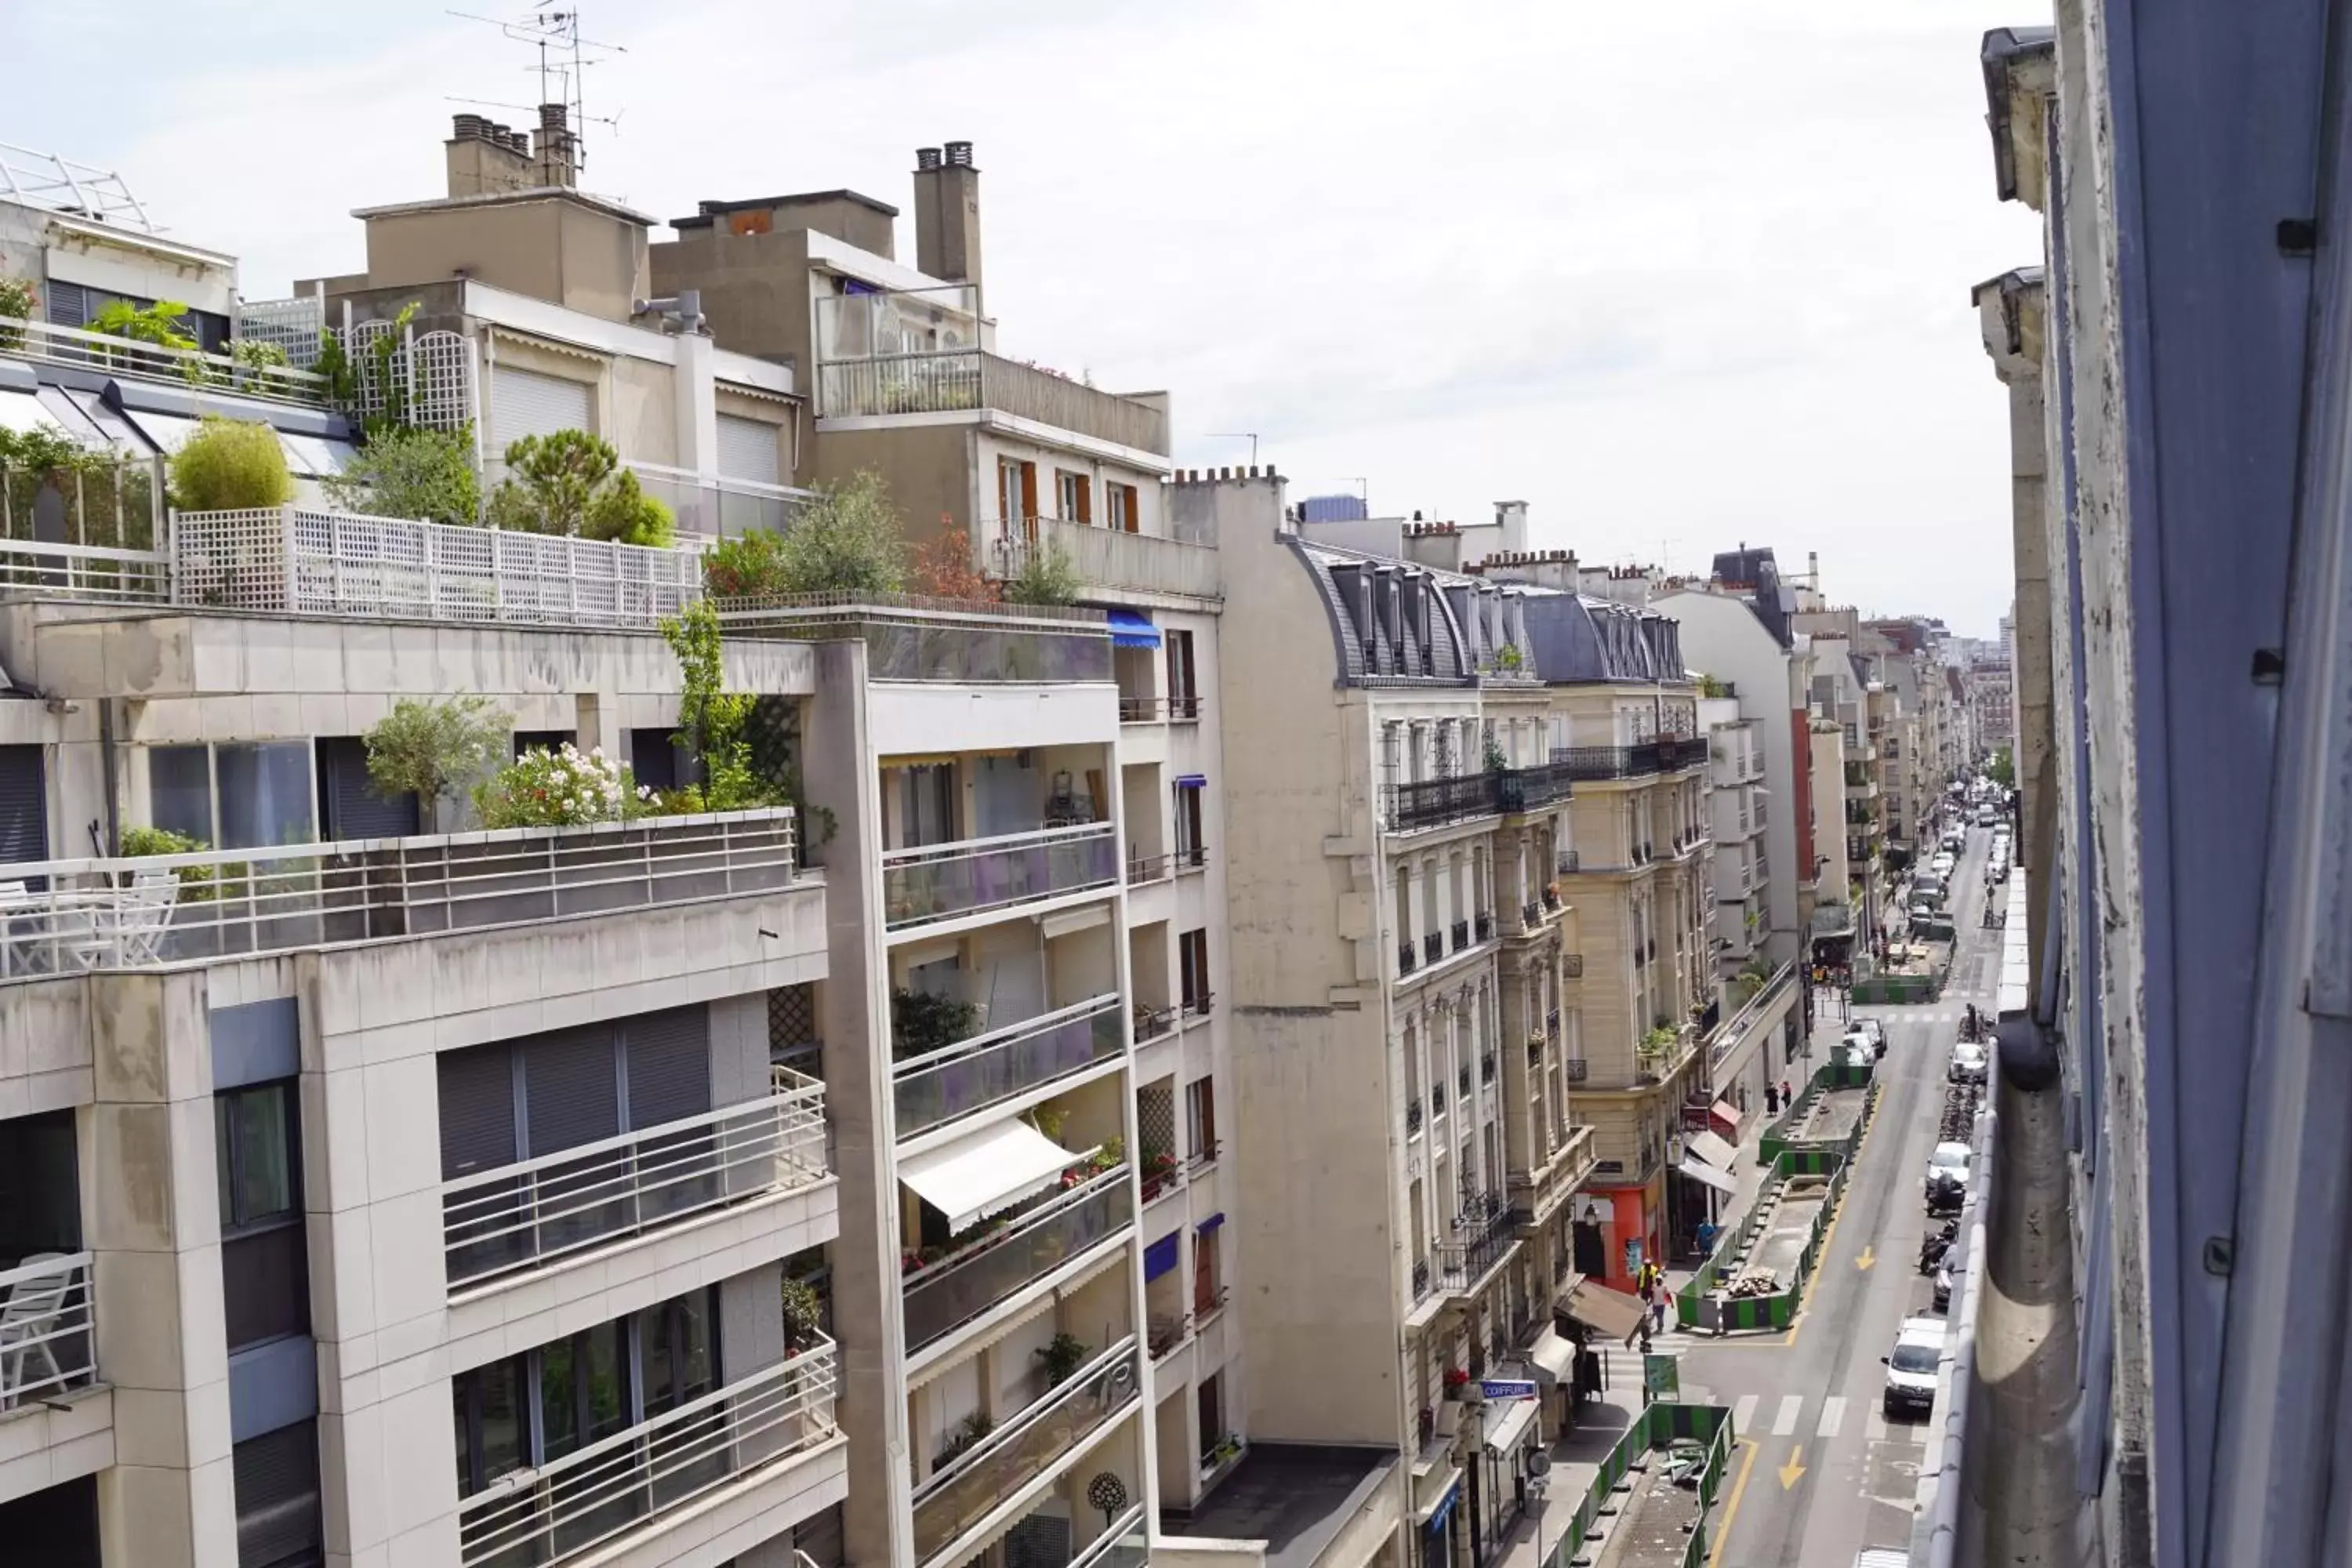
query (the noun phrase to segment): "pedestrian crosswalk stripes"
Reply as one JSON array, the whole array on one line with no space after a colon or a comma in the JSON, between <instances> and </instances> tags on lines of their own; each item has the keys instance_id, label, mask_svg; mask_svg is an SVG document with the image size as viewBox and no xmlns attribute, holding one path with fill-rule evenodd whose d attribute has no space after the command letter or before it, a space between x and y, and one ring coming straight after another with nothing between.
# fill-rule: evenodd
<instances>
[{"instance_id":1,"label":"pedestrian crosswalk stripes","mask_svg":"<svg viewBox=\"0 0 2352 1568\"><path fill-rule=\"evenodd\" d=\"M1735 1432L1744 1437L1788 1437L1799 1436L1805 1426L1805 1415L1811 1399L1805 1395L1782 1395L1769 1406L1764 1403L1772 1396L1750 1393L1738 1396L1732 1407ZM1864 1435L1868 1445L1925 1446L1933 1427L1927 1422L1888 1423L1878 1398L1864 1400ZM1822 1396L1812 1420L1812 1440L1827 1440L1842 1436L1851 1405L1858 1402L1841 1395ZM1769 1431L1757 1426L1760 1409L1769 1419Z\"/></svg>"}]
</instances>

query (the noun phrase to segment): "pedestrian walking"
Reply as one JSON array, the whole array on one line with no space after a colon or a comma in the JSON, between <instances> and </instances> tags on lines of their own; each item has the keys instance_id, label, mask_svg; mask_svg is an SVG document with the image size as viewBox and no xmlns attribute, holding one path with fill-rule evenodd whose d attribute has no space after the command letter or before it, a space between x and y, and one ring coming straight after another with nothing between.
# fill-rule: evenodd
<instances>
[{"instance_id":1,"label":"pedestrian walking","mask_svg":"<svg viewBox=\"0 0 2352 1568\"><path fill-rule=\"evenodd\" d=\"M1777 1085L1768 1083L1765 1092L1766 1096L1768 1115L1776 1113L1780 1108L1779 1092Z\"/></svg>"}]
</instances>

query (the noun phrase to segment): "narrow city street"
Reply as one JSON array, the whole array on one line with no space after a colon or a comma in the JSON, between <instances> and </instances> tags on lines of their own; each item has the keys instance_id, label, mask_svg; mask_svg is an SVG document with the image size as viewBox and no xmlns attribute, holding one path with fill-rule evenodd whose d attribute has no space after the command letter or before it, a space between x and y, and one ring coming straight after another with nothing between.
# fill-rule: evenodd
<instances>
[{"instance_id":1,"label":"narrow city street","mask_svg":"<svg viewBox=\"0 0 2352 1568\"><path fill-rule=\"evenodd\" d=\"M1950 1050L1968 1004L1988 1008L1997 933L1980 927L1988 830L1973 827L1954 879L1958 946L1952 986L1933 1005L1855 1010L1884 1021L1890 1045L1877 1070L1883 1094L1809 1298L1791 1330L1764 1337L1672 1335L1684 1396L1730 1405L1740 1442L1710 1562L1737 1568L1846 1564L1864 1546L1908 1547L1915 1488L1928 1431L1927 1421L1887 1420L1882 1407L1885 1355L1904 1318L1934 1315L1931 1280L1916 1270L1919 1245L1928 1227L1922 1201L1922 1173L1936 1139ZM1814 1059L1819 1061L1836 1035L1835 1018L1825 1018L1815 1031Z\"/></svg>"}]
</instances>

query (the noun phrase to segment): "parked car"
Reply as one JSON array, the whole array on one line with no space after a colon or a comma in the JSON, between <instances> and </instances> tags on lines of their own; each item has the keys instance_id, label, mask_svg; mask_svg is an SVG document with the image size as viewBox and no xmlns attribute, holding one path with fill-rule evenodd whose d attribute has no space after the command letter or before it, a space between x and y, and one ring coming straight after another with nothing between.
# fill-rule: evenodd
<instances>
[{"instance_id":1,"label":"parked car","mask_svg":"<svg viewBox=\"0 0 2352 1568\"><path fill-rule=\"evenodd\" d=\"M1948 1072L1948 1080L1957 1083L1983 1083L1987 1081L1989 1068L1989 1056L1984 1044L1972 1041L1960 1041L1954 1046Z\"/></svg>"},{"instance_id":2,"label":"parked car","mask_svg":"<svg viewBox=\"0 0 2352 1568\"><path fill-rule=\"evenodd\" d=\"M1939 1180L1957 1181L1964 1190L1969 1183L1971 1154L1970 1146L1964 1142L1948 1142L1937 1143L1932 1150L1927 1170L1927 1179L1930 1184Z\"/></svg>"},{"instance_id":3,"label":"parked car","mask_svg":"<svg viewBox=\"0 0 2352 1568\"><path fill-rule=\"evenodd\" d=\"M1905 1319L1890 1353L1881 1359L1886 1369L1883 1409L1889 1419L1926 1415L1932 1412L1938 1368L1945 1342L1945 1326L1932 1318Z\"/></svg>"},{"instance_id":4,"label":"parked car","mask_svg":"<svg viewBox=\"0 0 2352 1568\"><path fill-rule=\"evenodd\" d=\"M1949 852L1939 852L1929 861L1929 870L1939 877L1948 877L1955 868L1957 863L1956 856Z\"/></svg>"},{"instance_id":5,"label":"parked car","mask_svg":"<svg viewBox=\"0 0 2352 1568\"><path fill-rule=\"evenodd\" d=\"M1860 1032L1868 1036L1876 1053L1883 1056L1886 1044L1886 1034L1882 1021L1874 1017L1864 1017L1853 1021L1848 1032Z\"/></svg>"},{"instance_id":6,"label":"parked car","mask_svg":"<svg viewBox=\"0 0 2352 1568\"><path fill-rule=\"evenodd\" d=\"M1989 804L1979 807L1976 818L1978 826L1989 827L1992 826L1997 820L1997 815L1994 807Z\"/></svg>"},{"instance_id":7,"label":"parked car","mask_svg":"<svg viewBox=\"0 0 2352 1568\"><path fill-rule=\"evenodd\" d=\"M1966 848L1966 833L1964 829L1957 826L1944 833L1941 842L1943 849L1958 854Z\"/></svg>"}]
</instances>

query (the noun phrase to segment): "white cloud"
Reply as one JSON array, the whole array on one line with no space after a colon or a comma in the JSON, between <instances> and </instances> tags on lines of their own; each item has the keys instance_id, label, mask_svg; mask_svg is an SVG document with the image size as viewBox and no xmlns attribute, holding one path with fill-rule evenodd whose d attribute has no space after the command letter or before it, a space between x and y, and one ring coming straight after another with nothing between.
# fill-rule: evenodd
<instances>
[{"instance_id":1,"label":"white cloud","mask_svg":"<svg viewBox=\"0 0 2352 1568\"><path fill-rule=\"evenodd\" d=\"M1119 385L1172 391L1182 462L1244 461L1247 449L1206 431L1258 430L1265 457L1302 480L1370 474L1376 503L1467 518L1501 495L1530 500L1539 539L1602 560L1667 553L1685 566L1741 541L1773 543L1790 565L1818 548L1829 593L1880 610L1922 609L1988 636L2009 600L2006 419L1967 300L1969 284L2038 254L2031 217L1994 201L1976 40L1985 26L2040 19L1987 0L1783 0L1602 9L1519 0L1465 6L1034 0L1016 7L901 0L849 9L760 0L674 0L591 10L589 30L629 47L589 74L591 111L623 113L618 136L593 128L590 184L667 220L702 199L849 185L903 206L914 147L969 137L982 164L988 290L1005 349ZM437 193L449 94L526 102L537 96L524 51L418 0L353 9L256 4L121 7L33 37L61 67L26 106L91 160L119 165L188 238L239 250L254 294L360 262L352 207ZM161 18L210 45L131 65L99 42ZM65 84L96 71L113 86L103 115ZM0 118L0 139L44 142L37 130Z\"/></svg>"}]
</instances>

